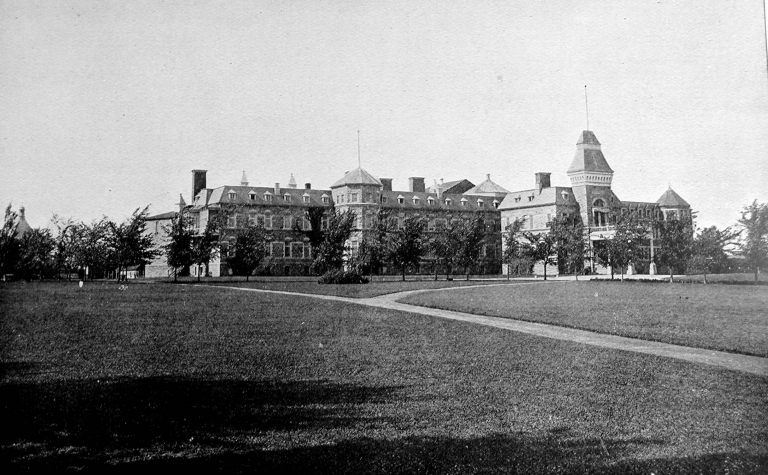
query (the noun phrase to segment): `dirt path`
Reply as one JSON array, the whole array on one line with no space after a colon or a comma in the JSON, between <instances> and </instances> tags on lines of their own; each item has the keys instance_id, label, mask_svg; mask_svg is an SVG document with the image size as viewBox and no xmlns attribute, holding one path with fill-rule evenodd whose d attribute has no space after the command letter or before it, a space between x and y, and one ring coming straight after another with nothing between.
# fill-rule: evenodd
<instances>
[{"instance_id":1,"label":"dirt path","mask_svg":"<svg viewBox=\"0 0 768 475\"><path fill-rule=\"evenodd\" d=\"M607 348L673 358L695 363L709 365L768 377L768 358L744 355L643 340L544 324L437 309L401 303L397 301L409 295L426 292L436 292L453 290L453 288L437 289L426 289L400 292L369 298L354 298L335 296L237 287L217 286L210 287L255 292L280 294L335 301L378 308L382 308L460 321L514 331L531 335ZM464 289L475 287L488 287L488 285L460 287ZM533 283L505 284L497 285L529 285Z\"/></svg>"}]
</instances>

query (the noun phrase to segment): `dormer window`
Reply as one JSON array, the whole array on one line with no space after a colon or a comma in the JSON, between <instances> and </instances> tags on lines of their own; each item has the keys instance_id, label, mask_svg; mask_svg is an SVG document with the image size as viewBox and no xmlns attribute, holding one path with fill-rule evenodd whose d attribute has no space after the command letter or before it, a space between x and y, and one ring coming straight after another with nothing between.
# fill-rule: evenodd
<instances>
[{"instance_id":1,"label":"dormer window","mask_svg":"<svg viewBox=\"0 0 768 475\"><path fill-rule=\"evenodd\" d=\"M351 193L350 198L350 202L354 203L358 202L358 194L356 193Z\"/></svg>"},{"instance_id":2,"label":"dormer window","mask_svg":"<svg viewBox=\"0 0 768 475\"><path fill-rule=\"evenodd\" d=\"M287 202L291 202L291 195L287 193L285 194L284 195L284 201Z\"/></svg>"},{"instance_id":3,"label":"dormer window","mask_svg":"<svg viewBox=\"0 0 768 475\"><path fill-rule=\"evenodd\" d=\"M404 197L402 195L398 195L397 200L399 204L404 204Z\"/></svg>"},{"instance_id":4,"label":"dormer window","mask_svg":"<svg viewBox=\"0 0 768 475\"><path fill-rule=\"evenodd\" d=\"M321 196L322 203L327 204L329 203L329 197L327 194L323 193Z\"/></svg>"},{"instance_id":5,"label":"dormer window","mask_svg":"<svg viewBox=\"0 0 768 475\"><path fill-rule=\"evenodd\" d=\"M382 196L381 199L381 203L383 204L387 203L387 198L386 196Z\"/></svg>"},{"instance_id":6,"label":"dormer window","mask_svg":"<svg viewBox=\"0 0 768 475\"><path fill-rule=\"evenodd\" d=\"M468 200L466 198L462 198L460 201L461 202L461 206L467 206L467 204Z\"/></svg>"},{"instance_id":7,"label":"dormer window","mask_svg":"<svg viewBox=\"0 0 768 475\"><path fill-rule=\"evenodd\" d=\"M518 196L514 198L514 199L516 203L519 202L520 202L521 198L522 197Z\"/></svg>"},{"instance_id":8,"label":"dormer window","mask_svg":"<svg viewBox=\"0 0 768 475\"><path fill-rule=\"evenodd\" d=\"M231 191L228 193L228 197L230 201L235 201L237 196L235 191Z\"/></svg>"},{"instance_id":9,"label":"dormer window","mask_svg":"<svg viewBox=\"0 0 768 475\"><path fill-rule=\"evenodd\" d=\"M252 189L249 193L249 198L251 201L255 201L256 197L256 194Z\"/></svg>"},{"instance_id":10,"label":"dormer window","mask_svg":"<svg viewBox=\"0 0 768 475\"><path fill-rule=\"evenodd\" d=\"M419 201L420 201L418 197L416 196L412 197L413 205L419 205Z\"/></svg>"},{"instance_id":11,"label":"dormer window","mask_svg":"<svg viewBox=\"0 0 768 475\"><path fill-rule=\"evenodd\" d=\"M302 195L303 202L305 203L309 203L310 201L310 195L307 193L306 193Z\"/></svg>"},{"instance_id":12,"label":"dormer window","mask_svg":"<svg viewBox=\"0 0 768 475\"><path fill-rule=\"evenodd\" d=\"M528 195L528 201L531 202L532 202L535 196L534 195L530 195L529 197Z\"/></svg>"},{"instance_id":13,"label":"dormer window","mask_svg":"<svg viewBox=\"0 0 768 475\"><path fill-rule=\"evenodd\" d=\"M496 199L494 199L493 204L494 208L497 209L498 209L500 202Z\"/></svg>"},{"instance_id":14,"label":"dormer window","mask_svg":"<svg viewBox=\"0 0 768 475\"><path fill-rule=\"evenodd\" d=\"M267 202L272 202L273 200L273 196L271 192L267 191L266 191L263 196L264 196L264 200Z\"/></svg>"},{"instance_id":15,"label":"dormer window","mask_svg":"<svg viewBox=\"0 0 768 475\"><path fill-rule=\"evenodd\" d=\"M449 198L446 198L445 200L445 204L446 206L450 206L452 202L453 201Z\"/></svg>"},{"instance_id":16,"label":"dormer window","mask_svg":"<svg viewBox=\"0 0 768 475\"><path fill-rule=\"evenodd\" d=\"M481 208L484 207L484 201L480 198L478 198L477 201L477 206Z\"/></svg>"},{"instance_id":17,"label":"dormer window","mask_svg":"<svg viewBox=\"0 0 768 475\"><path fill-rule=\"evenodd\" d=\"M434 198L430 196L427 200L429 205L431 206L435 204L435 202Z\"/></svg>"},{"instance_id":18,"label":"dormer window","mask_svg":"<svg viewBox=\"0 0 768 475\"><path fill-rule=\"evenodd\" d=\"M565 191L562 191L561 194L563 200L567 201L569 198L569 193Z\"/></svg>"}]
</instances>

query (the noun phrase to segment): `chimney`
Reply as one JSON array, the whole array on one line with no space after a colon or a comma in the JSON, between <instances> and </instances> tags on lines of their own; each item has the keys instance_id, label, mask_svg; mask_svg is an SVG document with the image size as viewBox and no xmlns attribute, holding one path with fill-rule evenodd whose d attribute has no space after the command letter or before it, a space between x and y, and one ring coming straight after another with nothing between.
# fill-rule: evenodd
<instances>
[{"instance_id":1,"label":"chimney","mask_svg":"<svg viewBox=\"0 0 768 475\"><path fill-rule=\"evenodd\" d=\"M194 169L192 172L193 176L192 191L192 203L194 203L195 198L199 192L207 187L206 182L206 178L207 170Z\"/></svg>"},{"instance_id":2,"label":"chimney","mask_svg":"<svg viewBox=\"0 0 768 475\"><path fill-rule=\"evenodd\" d=\"M424 177L409 177L409 191L414 192L424 192L425 188Z\"/></svg>"},{"instance_id":3,"label":"chimney","mask_svg":"<svg viewBox=\"0 0 768 475\"><path fill-rule=\"evenodd\" d=\"M274 188L274 194L277 195L275 196L280 195L280 183L278 182L276 182Z\"/></svg>"},{"instance_id":4,"label":"chimney","mask_svg":"<svg viewBox=\"0 0 768 475\"><path fill-rule=\"evenodd\" d=\"M246 176L246 175L244 170L241 177L241 186L248 186L248 180Z\"/></svg>"},{"instance_id":5,"label":"chimney","mask_svg":"<svg viewBox=\"0 0 768 475\"><path fill-rule=\"evenodd\" d=\"M306 190L310 190L311 188L311 183L305 183L305 188Z\"/></svg>"},{"instance_id":6,"label":"chimney","mask_svg":"<svg viewBox=\"0 0 768 475\"><path fill-rule=\"evenodd\" d=\"M19 216L21 219L25 219L25 207L23 206L19 208Z\"/></svg>"},{"instance_id":7,"label":"chimney","mask_svg":"<svg viewBox=\"0 0 768 475\"><path fill-rule=\"evenodd\" d=\"M380 180L383 186L382 192L383 191L392 191L392 178L381 178Z\"/></svg>"},{"instance_id":8,"label":"chimney","mask_svg":"<svg viewBox=\"0 0 768 475\"><path fill-rule=\"evenodd\" d=\"M542 189L550 187L550 179L551 173L543 172L535 173L536 187L538 192L541 193Z\"/></svg>"}]
</instances>

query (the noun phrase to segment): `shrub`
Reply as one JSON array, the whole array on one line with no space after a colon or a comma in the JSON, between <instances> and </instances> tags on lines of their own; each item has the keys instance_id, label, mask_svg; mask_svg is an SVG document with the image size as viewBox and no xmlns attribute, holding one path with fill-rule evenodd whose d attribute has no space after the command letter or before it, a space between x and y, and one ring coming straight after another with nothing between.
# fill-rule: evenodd
<instances>
[{"instance_id":1,"label":"shrub","mask_svg":"<svg viewBox=\"0 0 768 475\"><path fill-rule=\"evenodd\" d=\"M369 282L369 279L356 270L332 270L323 274L318 281L320 284L365 284Z\"/></svg>"}]
</instances>

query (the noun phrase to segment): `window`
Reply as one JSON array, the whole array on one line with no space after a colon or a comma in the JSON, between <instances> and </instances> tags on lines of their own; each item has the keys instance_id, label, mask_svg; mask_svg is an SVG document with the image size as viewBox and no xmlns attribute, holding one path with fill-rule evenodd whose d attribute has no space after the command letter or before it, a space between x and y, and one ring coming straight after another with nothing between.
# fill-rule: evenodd
<instances>
[{"instance_id":1,"label":"window","mask_svg":"<svg viewBox=\"0 0 768 475\"><path fill-rule=\"evenodd\" d=\"M461 202L461 206L467 206L467 201L469 201L465 198L463 198L459 201Z\"/></svg>"},{"instance_id":2,"label":"window","mask_svg":"<svg viewBox=\"0 0 768 475\"><path fill-rule=\"evenodd\" d=\"M249 198L251 201L255 201L256 197L256 193L254 191L250 191L252 192L249 192Z\"/></svg>"},{"instance_id":3,"label":"window","mask_svg":"<svg viewBox=\"0 0 768 475\"><path fill-rule=\"evenodd\" d=\"M414 206L419 205L420 200L419 197L415 196L412 199Z\"/></svg>"},{"instance_id":4,"label":"window","mask_svg":"<svg viewBox=\"0 0 768 475\"><path fill-rule=\"evenodd\" d=\"M290 194L286 193L283 197L285 202L291 202L292 200L292 198Z\"/></svg>"},{"instance_id":5,"label":"window","mask_svg":"<svg viewBox=\"0 0 768 475\"><path fill-rule=\"evenodd\" d=\"M445 204L446 206L450 206L452 201L450 198L446 198L445 200Z\"/></svg>"},{"instance_id":6,"label":"window","mask_svg":"<svg viewBox=\"0 0 768 475\"><path fill-rule=\"evenodd\" d=\"M324 204L328 204L329 202L329 196L324 193L321 197L322 203Z\"/></svg>"},{"instance_id":7,"label":"window","mask_svg":"<svg viewBox=\"0 0 768 475\"><path fill-rule=\"evenodd\" d=\"M329 219L327 216L323 216L321 219L321 230L327 230L329 225Z\"/></svg>"},{"instance_id":8,"label":"window","mask_svg":"<svg viewBox=\"0 0 768 475\"><path fill-rule=\"evenodd\" d=\"M272 198L273 198L272 194L268 191L264 193L264 200L267 202L272 202Z\"/></svg>"},{"instance_id":9,"label":"window","mask_svg":"<svg viewBox=\"0 0 768 475\"><path fill-rule=\"evenodd\" d=\"M528 195L528 200L529 202L533 201L534 197L534 195L530 195L529 197Z\"/></svg>"},{"instance_id":10,"label":"window","mask_svg":"<svg viewBox=\"0 0 768 475\"><path fill-rule=\"evenodd\" d=\"M257 224L257 216L255 213L252 213L248 214L248 225L251 226L256 226Z\"/></svg>"},{"instance_id":11,"label":"window","mask_svg":"<svg viewBox=\"0 0 768 475\"><path fill-rule=\"evenodd\" d=\"M430 196L427 200L428 201L428 205L432 206L436 203L435 202L434 198Z\"/></svg>"},{"instance_id":12,"label":"window","mask_svg":"<svg viewBox=\"0 0 768 475\"><path fill-rule=\"evenodd\" d=\"M356 193L351 193L351 197L350 202L354 203L358 202L358 194Z\"/></svg>"},{"instance_id":13,"label":"window","mask_svg":"<svg viewBox=\"0 0 768 475\"><path fill-rule=\"evenodd\" d=\"M291 257L298 259L303 258L303 253L304 243L302 242L292 242L291 244L290 242L291 248Z\"/></svg>"},{"instance_id":14,"label":"window","mask_svg":"<svg viewBox=\"0 0 768 475\"><path fill-rule=\"evenodd\" d=\"M567 201L569 198L569 193L565 191L562 191L561 194L563 200Z\"/></svg>"},{"instance_id":15,"label":"window","mask_svg":"<svg viewBox=\"0 0 768 475\"><path fill-rule=\"evenodd\" d=\"M496 199L494 199L493 204L494 208L497 209L498 209L500 202Z\"/></svg>"},{"instance_id":16,"label":"window","mask_svg":"<svg viewBox=\"0 0 768 475\"><path fill-rule=\"evenodd\" d=\"M310 195L305 193L302 197L304 203L309 203L310 201Z\"/></svg>"},{"instance_id":17,"label":"window","mask_svg":"<svg viewBox=\"0 0 768 475\"><path fill-rule=\"evenodd\" d=\"M397 198L398 203L400 204L404 204L404 197L401 195L400 194Z\"/></svg>"},{"instance_id":18,"label":"window","mask_svg":"<svg viewBox=\"0 0 768 475\"><path fill-rule=\"evenodd\" d=\"M386 202L387 204L387 198L386 196L382 196L381 199L381 203L385 204Z\"/></svg>"},{"instance_id":19,"label":"window","mask_svg":"<svg viewBox=\"0 0 768 475\"><path fill-rule=\"evenodd\" d=\"M291 216L286 216L283 221L284 223L284 229L290 229L292 228L293 220L294 218Z\"/></svg>"},{"instance_id":20,"label":"window","mask_svg":"<svg viewBox=\"0 0 768 475\"><path fill-rule=\"evenodd\" d=\"M304 243L303 250L303 256L306 260L307 259L311 258L312 254L312 249L311 244L307 243Z\"/></svg>"},{"instance_id":21,"label":"window","mask_svg":"<svg viewBox=\"0 0 768 475\"><path fill-rule=\"evenodd\" d=\"M481 208L484 207L484 201L482 199L478 198L477 202L477 206Z\"/></svg>"},{"instance_id":22,"label":"window","mask_svg":"<svg viewBox=\"0 0 768 475\"><path fill-rule=\"evenodd\" d=\"M284 227L285 221L284 217L281 215L273 215L272 218L272 228L275 229L281 229Z\"/></svg>"},{"instance_id":23,"label":"window","mask_svg":"<svg viewBox=\"0 0 768 475\"><path fill-rule=\"evenodd\" d=\"M595 201L594 199L593 206L596 207L605 207L605 202L601 199L596 199Z\"/></svg>"},{"instance_id":24,"label":"window","mask_svg":"<svg viewBox=\"0 0 768 475\"><path fill-rule=\"evenodd\" d=\"M279 258L285 257L284 256L284 247L283 243L279 242L273 242L272 244L271 242L272 253L272 257Z\"/></svg>"},{"instance_id":25,"label":"window","mask_svg":"<svg viewBox=\"0 0 768 475\"><path fill-rule=\"evenodd\" d=\"M233 214L227 217L227 227L230 228L235 228L237 225L237 214Z\"/></svg>"},{"instance_id":26,"label":"window","mask_svg":"<svg viewBox=\"0 0 768 475\"><path fill-rule=\"evenodd\" d=\"M437 220L428 220L427 223L427 230L431 232L431 231L435 231L435 227L436 223L434 222Z\"/></svg>"},{"instance_id":27,"label":"window","mask_svg":"<svg viewBox=\"0 0 768 475\"><path fill-rule=\"evenodd\" d=\"M232 201L236 200L237 194L236 196L236 192L232 191L231 190L228 194L229 200Z\"/></svg>"},{"instance_id":28,"label":"window","mask_svg":"<svg viewBox=\"0 0 768 475\"><path fill-rule=\"evenodd\" d=\"M514 198L514 199L516 203L519 202L520 202L521 198L522 197L518 196Z\"/></svg>"},{"instance_id":29,"label":"window","mask_svg":"<svg viewBox=\"0 0 768 475\"><path fill-rule=\"evenodd\" d=\"M291 242L285 242L284 244L284 248L285 258L291 258Z\"/></svg>"}]
</instances>

